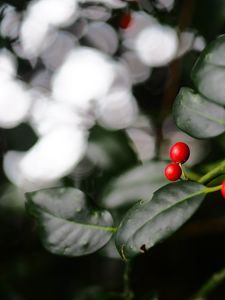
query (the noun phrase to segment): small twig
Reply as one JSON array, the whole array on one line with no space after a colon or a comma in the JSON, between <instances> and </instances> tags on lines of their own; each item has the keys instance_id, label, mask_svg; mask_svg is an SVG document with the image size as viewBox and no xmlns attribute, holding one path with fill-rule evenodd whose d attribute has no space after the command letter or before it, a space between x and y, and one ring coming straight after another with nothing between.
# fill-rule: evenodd
<instances>
[{"instance_id":1,"label":"small twig","mask_svg":"<svg viewBox=\"0 0 225 300\"><path fill-rule=\"evenodd\" d=\"M215 168L210 171L200 178L198 182L204 184L210 181L217 176L221 174L225 173L225 160L223 161Z\"/></svg>"},{"instance_id":2,"label":"small twig","mask_svg":"<svg viewBox=\"0 0 225 300\"><path fill-rule=\"evenodd\" d=\"M160 148L163 137L162 134L162 125L166 117L171 112L171 108L179 89L179 85L182 72L182 61L183 57L180 57L171 63L169 67L168 77L163 95L162 104L159 116L157 121L156 136L156 157L160 157ZM183 0L181 9L178 22L178 34L183 31L190 26L194 10L195 1L191 0Z\"/></svg>"},{"instance_id":3,"label":"small twig","mask_svg":"<svg viewBox=\"0 0 225 300\"><path fill-rule=\"evenodd\" d=\"M134 299L134 294L130 287L130 282L131 266L131 262L129 261L127 261L125 266L123 279L124 285L123 299L126 300L130 300Z\"/></svg>"},{"instance_id":4,"label":"small twig","mask_svg":"<svg viewBox=\"0 0 225 300\"><path fill-rule=\"evenodd\" d=\"M196 294L193 300L205 300L208 295L222 283L225 279L225 268L222 269L222 270L214 274L199 290Z\"/></svg>"}]
</instances>

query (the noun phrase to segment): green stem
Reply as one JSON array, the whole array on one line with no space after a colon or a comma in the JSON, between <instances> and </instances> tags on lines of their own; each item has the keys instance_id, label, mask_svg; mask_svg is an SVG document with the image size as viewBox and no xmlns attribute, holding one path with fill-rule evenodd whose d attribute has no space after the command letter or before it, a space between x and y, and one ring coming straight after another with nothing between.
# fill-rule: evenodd
<instances>
[{"instance_id":1,"label":"green stem","mask_svg":"<svg viewBox=\"0 0 225 300\"><path fill-rule=\"evenodd\" d=\"M131 266L131 262L129 261L127 262L126 262L123 278L124 286L123 299L126 300L130 300L134 299L134 294L130 287L130 280Z\"/></svg>"},{"instance_id":2,"label":"green stem","mask_svg":"<svg viewBox=\"0 0 225 300\"><path fill-rule=\"evenodd\" d=\"M207 173L198 180L198 182L204 184L210 181L217 176L223 173L225 173L225 160L223 161L215 168Z\"/></svg>"},{"instance_id":3,"label":"green stem","mask_svg":"<svg viewBox=\"0 0 225 300\"><path fill-rule=\"evenodd\" d=\"M203 192L207 194L213 192L221 190L222 186L223 185L218 185L220 186L210 187L205 187L203 190Z\"/></svg>"},{"instance_id":4,"label":"green stem","mask_svg":"<svg viewBox=\"0 0 225 300\"><path fill-rule=\"evenodd\" d=\"M182 173L181 178L184 180L188 180L189 178L187 176L186 172L183 167L181 163L179 163L180 169L181 167Z\"/></svg>"},{"instance_id":5,"label":"green stem","mask_svg":"<svg viewBox=\"0 0 225 300\"><path fill-rule=\"evenodd\" d=\"M213 275L199 290L196 294L194 298L194 300L202 300L206 298L211 292L225 280L225 268L223 268L223 269Z\"/></svg>"}]
</instances>

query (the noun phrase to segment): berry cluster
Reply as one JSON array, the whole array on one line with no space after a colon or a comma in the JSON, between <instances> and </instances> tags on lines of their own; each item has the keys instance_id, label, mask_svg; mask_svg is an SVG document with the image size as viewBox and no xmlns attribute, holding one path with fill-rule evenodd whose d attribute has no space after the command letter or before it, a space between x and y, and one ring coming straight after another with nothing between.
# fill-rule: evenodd
<instances>
[{"instance_id":1,"label":"berry cluster","mask_svg":"<svg viewBox=\"0 0 225 300\"><path fill-rule=\"evenodd\" d=\"M182 142L177 142L171 147L170 152L170 157L173 162L173 163L168 164L166 168L165 169L165 175L167 179L171 181L175 181L179 179L180 178L182 174L182 170L180 165L186 162L188 159L190 155L190 150L187 144Z\"/></svg>"}]
</instances>

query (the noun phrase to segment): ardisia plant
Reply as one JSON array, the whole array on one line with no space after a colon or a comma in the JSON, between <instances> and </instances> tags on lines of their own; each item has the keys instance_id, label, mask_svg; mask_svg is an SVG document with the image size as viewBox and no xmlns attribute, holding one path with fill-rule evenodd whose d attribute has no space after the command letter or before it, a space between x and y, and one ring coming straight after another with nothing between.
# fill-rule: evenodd
<instances>
[{"instance_id":1,"label":"ardisia plant","mask_svg":"<svg viewBox=\"0 0 225 300\"><path fill-rule=\"evenodd\" d=\"M116 294L116 299L134 300L135 296L129 283L130 269L133 258L144 253L170 236L188 220L197 210L208 194L220 191L225 199L225 180L218 185L211 185L220 174L225 174L225 160L201 176L189 170L184 170L183 165L191 155L188 145L182 142L177 142L170 148L170 156L173 162L166 167L165 172L166 178L173 181L181 179L177 182L164 185L157 189L149 199L137 201L126 213L121 220L118 226L115 225L110 211L93 205L93 201L83 191L70 187L64 187L49 189L28 193L26 206L29 213L36 219L43 244L47 250L56 254L70 256L79 256L88 254L98 250L108 243L110 239L114 239L117 250L125 264L124 285L124 292ZM182 88L174 103L173 112L177 126L195 138L206 138L213 137L225 131L225 95L216 86L218 82L214 82L215 87L210 85L210 81L214 76L220 80L225 73L224 69L225 63L225 36L221 36L210 44L200 56L193 70L193 80L197 89ZM210 293L225 277L225 269L213 276L196 294L193 299L205 299Z\"/></svg>"}]
</instances>

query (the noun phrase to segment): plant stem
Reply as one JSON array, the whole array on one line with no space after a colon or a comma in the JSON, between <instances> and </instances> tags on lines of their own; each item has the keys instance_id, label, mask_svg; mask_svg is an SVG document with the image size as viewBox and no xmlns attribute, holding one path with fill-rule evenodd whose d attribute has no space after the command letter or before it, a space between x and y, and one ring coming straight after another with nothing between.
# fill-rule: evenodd
<instances>
[{"instance_id":1,"label":"plant stem","mask_svg":"<svg viewBox=\"0 0 225 300\"><path fill-rule=\"evenodd\" d=\"M123 299L127 300L131 300L134 299L134 294L130 287L130 280L131 266L131 262L129 261L127 261L125 266L124 273L123 277L124 287Z\"/></svg>"},{"instance_id":2,"label":"plant stem","mask_svg":"<svg viewBox=\"0 0 225 300\"><path fill-rule=\"evenodd\" d=\"M223 269L216 273L200 288L196 294L194 298L194 300L200 300L200 299L204 300L208 294L209 294L219 285L225 280L225 268L223 268Z\"/></svg>"},{"instance_id":3,"label":"plant stem","mask_svg":"<svg viewBox=\"0 0 225 300\"><path fill-rule=\"evenodd\" d=\"M198 182L204 184L208 182L217 176L223 173L225 173L225 160L223 160L217 167L210 171L200 178Z\"/></svg>"},{"instance_id":4,"label":"plant stem","mask_svg":"<svg viewBox=\"0 0 225 300\"><path fill-rule=\"evenodd\" d=\"M188 180L189 179L188 176L187 176L185 171L181 163L179 163L179 165L182 171L182 175L181 175L183 179L184 180Z\"/></svg>"},{"instance_id":5,"label":"plant stem","mask_svg":"<svg viewBox=\"0 0 225 300\"><path fill-rule=\"evenodd\" d=\"M218 185L220 186L211 187L207 187L203 189L203 192L207 194L213 192L221 190L222 186L223 185Z\"/></svg>"}]
</instances>

